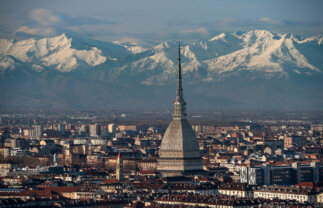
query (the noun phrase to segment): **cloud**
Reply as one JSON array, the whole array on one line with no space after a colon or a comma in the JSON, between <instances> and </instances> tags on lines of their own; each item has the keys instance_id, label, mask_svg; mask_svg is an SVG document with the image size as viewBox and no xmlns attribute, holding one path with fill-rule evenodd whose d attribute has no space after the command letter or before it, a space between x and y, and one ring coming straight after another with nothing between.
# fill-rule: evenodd
<instances>
[{"instance_id":1,"label":"cloud","mask_svg":"<svg viewBox=\"0 0 323 208\"><path fill-rule=\"evenodd\" d=\"M114 22L103 18L95 17L79 16L73 17L67 14L61 13L55 13L47 9L39 8L34 10L33 10L29 13L29 17L34 21L41 26L58 26L62 27L69 26L93 25L100 25L113 24L117 24Z\"/></svg>"},{"instance_id":2,"label":"cloud","mask_svg":"<svg viewBox=\"0 0 323 208\"><path fill-rule=\"evenodd\" d=\"M272 19L267 17L263 17L265 18L258 19L262 22L272 24L277 24L275 25L279 24L279 25L283 24L283 22L279 20Z\"/></svg>"},{"instance_id":3,"label":"cloud","mask_svg":"<svg viewBox=\"0 0 323 208\"><path fill-rule=\"evenodd\" d=\"M200 28L192 29L186 29L182 31L182 34L187 35L196 34L205 35L209 35L209 34L208 30L204 27L198 27Z\"/></svg>"},{"instance_id":4,"label":"cloud","mask_svg":"<svg viewBox=\"0 0 323 208\"><path fill-rule=\"evenodd\" d=\"M51 35L55 33L55 30L52 28L48 27L44 28L45 27L38 28L40 27L36 28L33 28L25 26L23 26L21 27L16 30L16 32L20 32L33 35Z\"/></svg>"},{"instance_id":5,"label":"cloud","mask_svg":"<svg viewBox=\"0 0 323 208\"><path fill-rule=\"evenodd\" d=\"M236 19L224 18L222 19L221 19L217 21L216 20L216 25L223 26L235 25L238 21Z\"/></svg>"},{"instance_id":6,"label":"cloud","mask_svg":"<svg viewBox=\"0 0 323 208\"><path fill-rule=\"evenodd\" d=\"M60 18L64 20L64 25L71 26L89 25L102 25L113 24L117 24L117 23L103 18L95 17L80 16L74 17L70 16L66 14L61 13L59 14L58 14Z\"/></svg>"},{"instance_id":7,"label":"cloud","mask_svg":"<svg viewBox=\"0 0 323 208\"><path fill-rule=\"evenodd\" d=\"M41 25L42 26L49 26L56 25L61 22L61 19L57 16L53 15L51 11L46 9L41 8L30 11L30 15L31 19L35 21Z\"/></svg>"},{"instance_id":8,"label":"cloud","mask_svg":"<svg viewBox=\"0 0 323 208\"><path fill-rule=\"evenodd\" d=\"M269 30L275 32L275 31L286 32L293 32L296 27L300 27L302 23L293 22L289 22L284 20L280 20L274 19L267 17L261 17L263 18L255 19L238 19L224 18L202 23L200 25L203 27L207 28L208 31L212 34L212 33L225 32L246 31L258 29L264 29Z\"/></svg>"},{"instance_id":9,"label":"cloud","mask_svg":"<svg viewBox=\"0 0 323 208\"><path fill-rule=\"evenodd\" d=\"M28 17L23 25L17 29L15 29L15 33L24 33L34 35L44 36L53 35L60 33L70 32L79 34L87 36L91 36L108 32L111 33L111 31L107 31L108 25L115 25L118 23L103 18L97 17L77 16L73 17L67 14L63 13L54 12L47 9L42 8L38 8L29 12Z\"/></svg>"},{"instance_id":10,"label":"cloud","mask_svg":"<svg viewBox=\"0 0 323 208\"><path fill-rule=\"evenodd\" d=\"M173 20L169 21L166 21L166 26L170 28L175 28L173 27L177 28L185 26L188 27L186 26L191 26L192 24L192 22L188 20Z\"/></svg>"},{"instance_id":11,"label":"cloud","mask_svg":"<svg viewBox=\"0 0 323 208\"><path fill-rule=\"evenodd\" d=\"M141 40L137 38L131 37L123 37L118 40L112 42L118 44L126 43L130 43L134 44L140 42L141 42Z\"/></svg>"}]
</instances>

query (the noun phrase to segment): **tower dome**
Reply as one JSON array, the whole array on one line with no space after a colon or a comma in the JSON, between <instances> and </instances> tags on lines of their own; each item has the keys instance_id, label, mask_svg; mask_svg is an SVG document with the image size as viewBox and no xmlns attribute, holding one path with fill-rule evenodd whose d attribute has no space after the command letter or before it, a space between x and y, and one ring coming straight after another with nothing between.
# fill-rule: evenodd
<instances>
[{"instance_id":1,"label":"tower dome","mask_svg":"<svg viewBox=\"0 0 323 208\"><path fill-rule=\"evenodd\" d=\"M158 161L157 170L163 174L163 176L177 176L185 174L190 172L197 171L202 171L202 161L196 136L194 131L189 123L186 119L186 104L183 97L181 69L180 47L179 45L178 52L179 50L178 60L177 81L176 96L174 106L173 118L166 131L162 140L159 152L159 157Z\"/></svg>"}]
</instances>

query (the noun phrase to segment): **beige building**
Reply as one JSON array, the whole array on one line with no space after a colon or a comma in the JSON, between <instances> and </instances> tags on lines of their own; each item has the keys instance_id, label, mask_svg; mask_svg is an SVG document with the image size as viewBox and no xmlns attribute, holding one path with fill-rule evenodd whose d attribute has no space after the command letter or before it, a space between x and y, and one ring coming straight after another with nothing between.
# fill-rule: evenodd
<instances>
[{"instance_id":1,"label":"beige building","mask_svg":"<svg viewBox=\"0 0 323 208\"><path fill-rule=\"evenodd\" d=\"M1 147L0 150L0 156L4 157L5 158L9 156L9 148L7 147Z\"/></svg>"},{"instance_id":2,"label":"beige building","mask_svg":"<svg viewBox=\"0 0 323 208\"><path fill-rule=\"evenodd\" d=\"M305 189L300 187L295 188L289 187L273 186L269 186L271 187L264 187L258 190L254 190L254 198L258 198L273 199L277 198L283 200L294 200L303 203L308 202L312 203L316 202L316 197L314 193L309 189Z\"/></svg>"},{"instance_id":3,"label":"beige building","mask_svg":"<svg viewBox=\"0 0 323 208\"><path fill-rule=\"evenodd\" d=\"M231 196L248 198L252 198L253 196L253 191L251 187L249 185L241 183L232 183L228 184L223 184L219 186L217 190L217 194L219 194Z\"/></svg>"},{"instance_id":4,"label":"beige building","mask_svg":"<svg viewBox=\"0 0 323 208\"><path fill-rule=\"evenodd\" d=\"M128 131L126 130L131 131L136 131L137 130L136 125L118 125L119 130L122 131Z\"/></svg>"},{"instance_id":5,"label":"beige building","mask_svg":"<svg viewBox=\"0 0 323 208\"><path fill-rule=\"evenodd\" d=\"M319 192L316 196L316 199L317 203L322 203L323 205L323 192L320 193Z\"/></svg>"}]
</instances>

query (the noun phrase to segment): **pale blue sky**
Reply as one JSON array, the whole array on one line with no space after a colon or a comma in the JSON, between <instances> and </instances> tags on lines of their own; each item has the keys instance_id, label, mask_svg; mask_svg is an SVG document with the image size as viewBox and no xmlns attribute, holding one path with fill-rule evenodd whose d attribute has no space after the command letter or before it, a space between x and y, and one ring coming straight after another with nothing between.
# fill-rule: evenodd
<instances>
[{"instance_id":1,"label":"pale blue sky","mask_svg":"<svg viewBox=\"0 0 323 208\"><path fill-rule=\"evenodd\" d=\"M323 34L323 0L200 0L165 0L161 1L147 0L119 0L115 1L103 0L57 0L53 1L39 0L0 0L0 36L5 37L14 37L18 32L46 36L65 32L98 39L109 40L115 40L123 38L150 39L195 38L204 39L221 32L257 29L266 29L276 32L288 32L304 35Z\"/></svg>"}]
</instances>

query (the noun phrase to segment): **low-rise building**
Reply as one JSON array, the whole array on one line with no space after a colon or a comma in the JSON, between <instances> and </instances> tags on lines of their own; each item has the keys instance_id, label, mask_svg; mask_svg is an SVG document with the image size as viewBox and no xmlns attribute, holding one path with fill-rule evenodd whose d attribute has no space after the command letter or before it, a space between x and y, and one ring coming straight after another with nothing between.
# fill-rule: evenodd
<instances>
[{"instance_id":1,"label":"low-rise building","mask_svg":"<svg viewBox=\"0 0 323 208\"><path fill-rule=\"evenodd\" d=\"M233 197L224 196L210 195L210 196L195 194L185 194L181 195L165 195L161 197L155 201L157 204L171 206L177 205L180 206L203 207L218 208L243 208L254 207L258 206L259 202L259 201L255 200L245 199Z\"/></svg>"},{"instance_id":2,"label":"low-rise building","mask_svg":"<svg viewBox=\"0 0 323 208\"><path fill-rule=\"evenodd\" d=\"M238 197L251 198L253 197L253 191L251 186L247 184L243 183L229 183L225 184L220 184L217 189L216 193L225 195Z\"/></svg>"},{"instance_id":3,"label":"low-rise building","mask_svg":"<svg viewBox=\"0 0 323 208\"><path fill-rule=\"evenodd\" d=\"M294 200L303 203L307 202L311 203L315 203L316 201L316 193L315 189L309 188L296 187L292 186L288 187L280 186L270 186L266 187L260 187L256 190L254 192L254 198L276 199L285 200Z\"/></svg>"}]
</instances>

